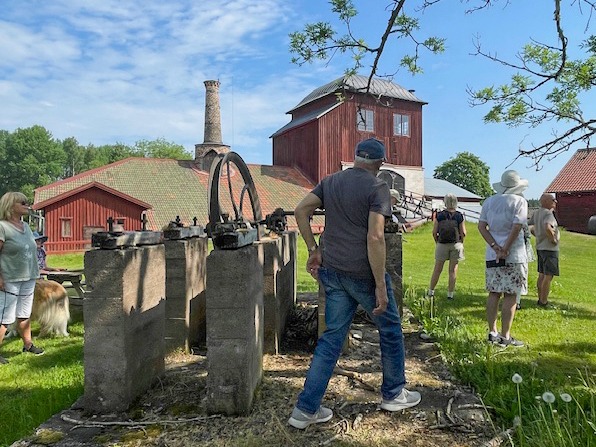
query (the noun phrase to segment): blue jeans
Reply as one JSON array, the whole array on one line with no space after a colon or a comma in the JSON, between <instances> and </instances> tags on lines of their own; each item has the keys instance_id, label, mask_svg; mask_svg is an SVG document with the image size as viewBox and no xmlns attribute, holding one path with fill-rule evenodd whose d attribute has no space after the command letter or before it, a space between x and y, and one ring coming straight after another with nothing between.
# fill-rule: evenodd
<instances>
[{"instance_id":1,"label":"blue jeans","mask_svg":"<svg viewBox=\"0 0 596 447\"><path fill-rule=\"evenodd\" d=\"M393 399L400 393L405 384L405 361L404 344L400 318L394 298L389 275L385 272L385 280L387 288L388 302L387 310L379 316L373 315L372 311L376 307L375 286L374 280L358 279L327 268L320 267L318 272L320 281L324 287L326 296L325 311L326 329L318 341L306 379L303 391L298 395L297 408L306 413L313 414L317 412L340 354L359 303L372 318L379 331L383 379L381 390L383 399Z\"/></svg>"}]
</instances>

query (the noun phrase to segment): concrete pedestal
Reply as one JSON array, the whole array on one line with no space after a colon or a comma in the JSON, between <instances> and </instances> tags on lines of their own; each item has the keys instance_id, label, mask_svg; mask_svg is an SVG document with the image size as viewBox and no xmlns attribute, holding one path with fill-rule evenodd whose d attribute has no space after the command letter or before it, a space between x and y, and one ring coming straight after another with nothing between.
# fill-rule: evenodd
<instances>
[{"instance_id":1,"label":"concrete pedestal","mask_svg":"<svg viewBox=\"0 0 596 447\"><path fill-rule=\"evenodd\" d=\"M296 232L285 232L278 237L270 238L264 238L257 243L262 245L264 253L264 264L263 268L264 284L263 294L264 298L264 353L279 354L281 339L285 329L287 319L296 301Z\"/></svg>"},{"instance_id":2,"label":"concrete pedestal","mask_svg":"<svg viewBox=\"0 0 596 447\"><path fill-rule=\"evenodd\" d=\"M262 378L263 362L264 307L263 302L263 245L252 245L234 250L213 250L207 258L207 288L206 297L207 319L207 354L208 366L207 389L207 410L211 413L220 413L228 415L247 415L251 410L255 390Z\"/></svg>"},{"instance_id":3,"label":"concrete pedestal","mask_svg":"<svg viewBox=\"0 0 596 447\"><path fill-rule=\"evenodd\" d=\"M87 286L90 291L85 294L83 307L85 332L84 339L84 389L83 406L88 412L103 413L126 410L134 400L151 386L155 378L164 372L165 264L165 251L163 245L156 245L110 250L97 249L86 252L84 260Z\"/></svg>"},{"instance_id":4,"label":"concrete pedestal","mask_svg":"<svg viewBox=\"0 0 596 447\"><path fill-rule=\"evenodd\" d=\"M205 346L206 342L206 264L208 245L208 237L194 237L189 239L173 240L164 241L166 264L166 316L165 335L167 352L177 349L182 349L189 353L192 347Z\"/></svg>"}]
</instances>

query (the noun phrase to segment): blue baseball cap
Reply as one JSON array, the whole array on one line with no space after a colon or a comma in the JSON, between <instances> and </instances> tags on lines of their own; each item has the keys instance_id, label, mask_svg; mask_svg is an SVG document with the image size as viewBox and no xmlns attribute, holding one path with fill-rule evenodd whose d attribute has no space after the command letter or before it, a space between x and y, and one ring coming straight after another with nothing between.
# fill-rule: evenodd
<instances>
[{"instance_id":1,"label":"blue baseball cap","mask_svg":"<svg viewBox=\"0 0 596 447\"><path fill-rule=\"evenodd\" d=\"M37 240L41 240L42 243L46 242L48 239L48 237L40 234L37 232L33 232L34 239L37 241Z\"/></svg>"},{"instance_id":2,"label":"blue baseball cap","mask_svg":"<svg viewBox=\"0 0 596 447\"><path fill-rule=\"evenodd\" d=\"M374 138L370 138L360 142L356 147L355 152L355 156L371 160L379 160L384 159L386 153L384 144L381 141Z\"/></svg>"}]
</instances>

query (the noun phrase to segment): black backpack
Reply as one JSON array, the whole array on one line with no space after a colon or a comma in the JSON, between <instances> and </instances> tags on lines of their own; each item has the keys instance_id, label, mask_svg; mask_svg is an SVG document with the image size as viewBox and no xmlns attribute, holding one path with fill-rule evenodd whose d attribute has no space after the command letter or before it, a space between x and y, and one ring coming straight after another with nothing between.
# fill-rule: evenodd
<instances>
[{"instance_id":1,"label":"black backpack","mask_svg":"<svg viewBox=\"0 0 596 447\"><path fill-rule=\"evenodd\" d=\"M454 243L459 241L459 225L455 218L455 213L453 214L446 212L446 219L438 221L438 243Z\"/></svg>"}]
</instances>

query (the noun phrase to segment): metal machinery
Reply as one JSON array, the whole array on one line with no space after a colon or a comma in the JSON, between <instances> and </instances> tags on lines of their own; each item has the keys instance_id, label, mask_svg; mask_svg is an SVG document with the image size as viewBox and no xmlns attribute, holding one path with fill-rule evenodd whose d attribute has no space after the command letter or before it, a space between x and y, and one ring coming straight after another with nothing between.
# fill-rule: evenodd
<instances>
[{"instance_id":1,"label":"metal machinery","mask_svg":"<svg viewBox=\"0 0 596 447\"><path fill-rule=\"evenodd\" d=\"M220 249L234 249L249 245L261 238L261 229L259 225L262 220L261 206L252 177L246 165L240 156L234 152L229 152L224 155L219 155L212 163L209 179L209 222L206 229L208 236L212 239L214 246ZM220 197L220 188L223 167L227 178L229 198L234 214L232 218L228 212L222 212ZM232 185L230 164L234 164L242 176L244 182L237 205ZM244 200L247 192L252 210L253 220L247 219L244 215Z\"/></svg>"}]
</instances>

